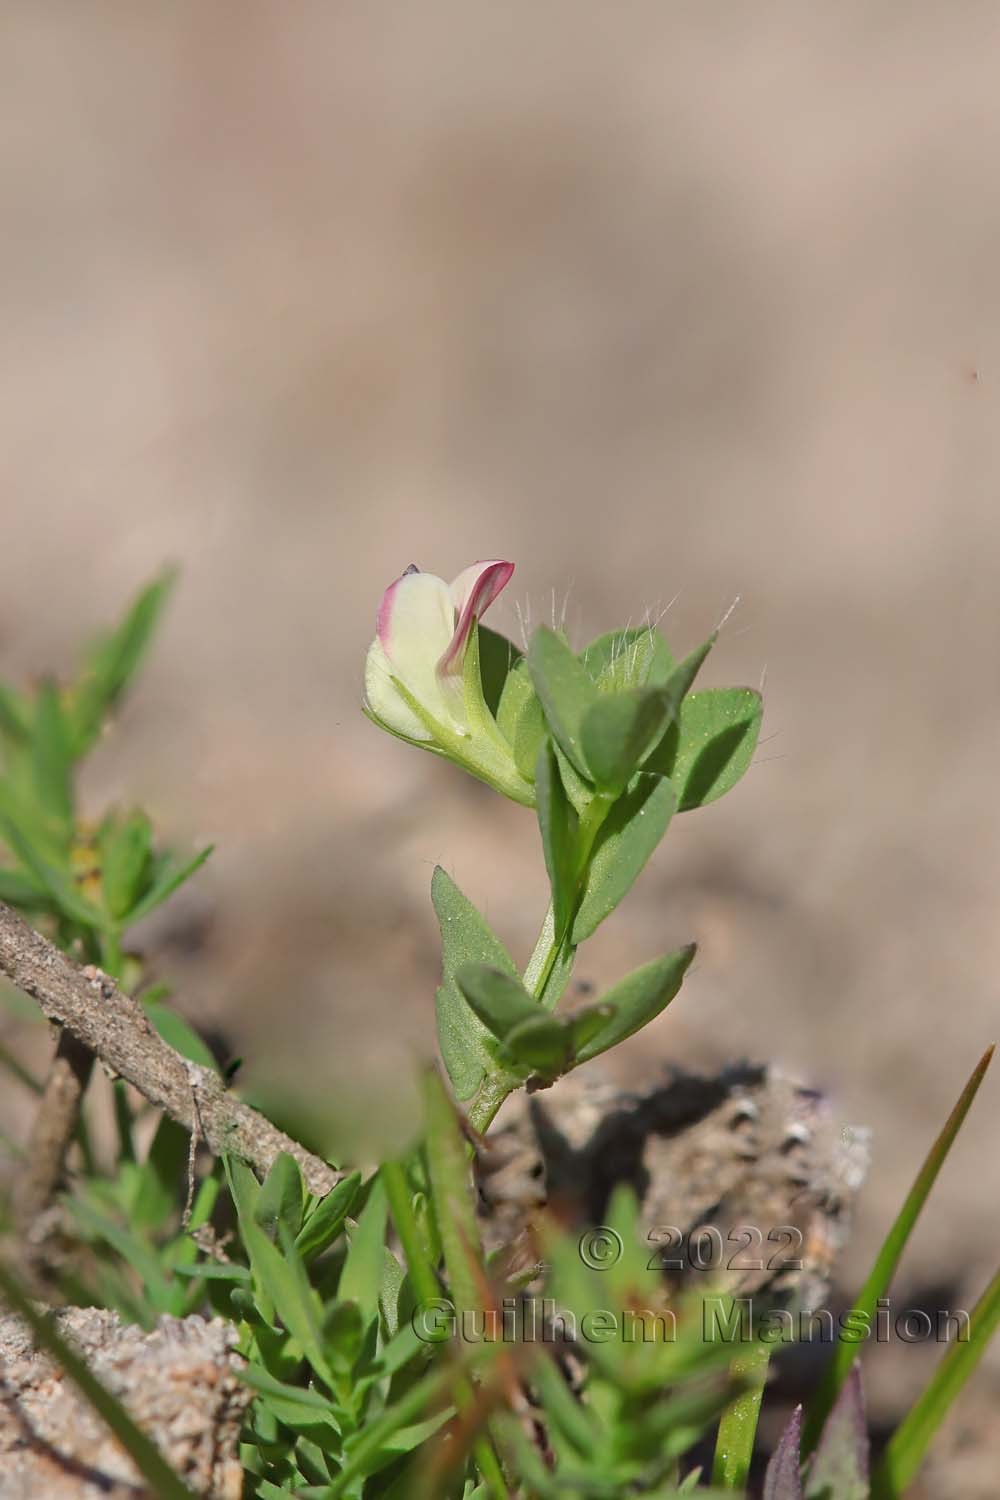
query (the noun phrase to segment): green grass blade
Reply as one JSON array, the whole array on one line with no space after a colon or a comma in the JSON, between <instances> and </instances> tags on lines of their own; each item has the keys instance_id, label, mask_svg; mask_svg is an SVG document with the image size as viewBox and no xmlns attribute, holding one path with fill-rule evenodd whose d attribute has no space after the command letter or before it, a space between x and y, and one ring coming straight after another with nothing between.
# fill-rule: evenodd
<instances>
[{"instance_id":1,"label":"green grass blade","mask_svg":"<svg viewBox=\"0 0 1000 1500\"><path fill-rule=\"evenodd\" d=\"M419 1303L429 1303L440 1296L440 1286L434 1269L426 1253L412 1204L412 1194L404 1163L398 1160L383 1162L380 1172L390 1211L402 1248L416 1298Z\"/></svg>"},{"instance_id":2,"label":"green grass blade","mask_svg":"<svg viewBox=\"0 0 1000 1500\"><path fill-rule=\"evenodd\" d=\"M970 1319L968 1340L954 1340L937 1367L929 1383L891 1438L873 1480L871 1494L872 1500L894 1500L903 1495L915 1476L930 1442L952 1403L977 1365L1000 1322L1000 1271L998 1271L973 1310Z\"/></svg>"},{"instance_id":3,"label":"green grass blade","mask_svg":"<svg viewBox=\"0 0 1000 1500\"><path fill-rule=\"evenodd\" d=\"M124 1407L93 1373L78 1352L59 1335L50 1320L37 1311L7 1266L0 1262L0 1291L11 1307L29 1326L37 1342L53 1356L119 1441L159 1500L195 1500L194 1494L166 1461L155 1444L137 1425Z\"/></svg>"},{"instance_id":4,"label":"green grass blade","mask_svg":"<svg viewBox=\"0 0 1000 1500\"><path fill-rule=\"evenodd\" d=\"M733 1360L730 1368L732 1376L750 1381L750 1387L742 1392L726 1409L720 1419L713 1463L712 1483L726 1490L743 1490L748 1480L762 1398L769 1364L770 1348L765 1342L751 1345Z\"/></svg>"},{"instance_id":5,"label":"green grass blade","mask_svg":"<svg viewBox=\"0 0 1000 1500\"><path fill-rule=\"evenodd\" d=\"M931 1148L903 1205L880 1250L870 1274L852 1310L852 1316L864 1318L866 1326L871 1326L878 1299L886 1294L905 1246L942 1166L963 1123L992 1058L994 1049L991 1045L979 1061L943 1128ZM856 1357L857 1344L838 1340L810 1408L803 1438L803 1454L811 1451Z\"/></svg>"},{"instance_id":6,"label":"green grass blade","mask_svg":"<svg viewBox=\"0 0 1000 1500\"><path fill-rule=\"evenodd\" d=\"M451 1293L459 1312L483 1307L483 1287L478 1267L481 1257L481 1244L473 1197L470 1154L454 1107L436 1071L425 1076L424 1098L427 1126L427 1155L434 1207Z\"/></svg>"}]
</instances>

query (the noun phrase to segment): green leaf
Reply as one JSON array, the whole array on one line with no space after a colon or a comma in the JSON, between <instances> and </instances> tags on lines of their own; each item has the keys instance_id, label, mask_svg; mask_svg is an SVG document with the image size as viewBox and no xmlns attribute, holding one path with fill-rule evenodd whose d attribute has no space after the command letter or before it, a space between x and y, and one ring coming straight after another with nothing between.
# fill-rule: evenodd
<instances>
[{"instance_id":1,"label":"green leaf","mask_svg":"<svg viewBox=\"0 0 1000 1500\"><path fill-rule=\"evenodd\" d=\"M9 685L0 682L0 734L13 744L23 744L30 738L31 709L26 698Z\"/></svg>"},{"instance_id":2,"label":"green leaf","mask_svg":"<svg viewBox=\"0 0 1000 1500\"><path fill-rule=\"evenodd\" d=\"M446 1399L455 1380L455 1372L448 1366L434 1370L407 1390L395 1404L386 1408L374 1421L367 1423L359 1434L342 1469L325 1493L325 1500L339 1500L343 1495L359 1493L356 1483L359 1477L368 1473L370 1463L394 1434L409 1425L422 1413Z\"/></svg>"},{"instance_id":3,"label":"green leaf","mask_svg":"<svg viewBox=\"0 0 1000 1500\"><path fill-rule=\"evenodd\" d=\"M675 666L668 646L654 625L609 632L598 637L581 652L579 658L593 680L603 692L613 692L628 688L665 685Z\"/></svg>"},{"instance_id":4,"label":"green leaf","mask_svg":"<svg viewBox=\"0 0 1000 1500\"><path fill-rule=\"evenodd\" d=\"M31 747L34 787L39 805L49 820L60 829L60 840L68 845L72 830L74 814L72 776L72 752L70 732L63 713L57 688L51 681L44 681L39 688L36 701Z\"/></svg>"},{"instance_id":5,"label":"green leaf","mask_svg":"<svg viewBox=\"0 0 1000 1500\"><path fill-rule=\"evenodd\" d=\"M64 917L89 929L103 930L105 919L102 913L78 892L71 874L51 862L9 813L0 814L0 831L12 851L40 885L44 887L57 911Z\"/></svg>"},{"instance_id":6,"label":"green leaf","mask_svg":"<svg viewBox=\"0 0 1000 1500\"><path fill-rule=\"evenodd\" d=\"M367 1326L378 1312L384 1265L384 1254L388 1216L387 1198L381 1179L376 1177L371 1187L365 1207L355 1227L349 1231L349 1247L338 1287L338 1300L356 1301Z\"/></svg>"},{"instance_id":7,"label":"green leaf","mask_svg":"<svg viewBox=\"0 0 1000 1500\"><path fill-rule=\"evenodd\" d=\"M569 924L576 895L579 819L566 794L555 753L547 741L539 753L536 774L536 806L545 862L551 888L556 932L561 936Z\"/></svg>"},{"instance_id":8,"label":"green leaf","mask_svg":"<svg viewBox=\"0 0 1000 1500\"><path fill-rule=\"evenodd\" d=\"M535 1020L544 1014L536 1000L531 997L516 977L485 964L464 964L456 974L457 984L475 1013L492 1034L501 1040L515 1027L526 1020Z\"/></svg>"},{"instance_id":9,"label":"green leaf","mask_svg":"<svg viewBox=\"0 0 1000 1500\"><path fill-rule=\"evenodd\" d=\"M174 1274L197 1280L249 1282L252 1274L244 1265L234 1262L217 1263L212 1261L206 1261L194 1265L174 1264L170 1267Z\"/></svg>"},{"instance_id":10,"label":"green leaf","mask_svg":"<svg viewBox=\"0 0 1000 1500\"><path fill-rule=\"evenodd\" d=\"M724 795L742 776L749 766L758 740L762 716L762 701L759 693L747 688L710 689L690 694L681 703L677 722L671 726L645 763L645 769L670 777L675 786L678 812L706 805Z\"/></svg>"},{"instance_id":11,"label":"green leaf","mask_svg":"<svg viewBox=\"0 0 1000 1500\"><path fill-rule=\"evenodd\" d=\"M129 1212L131 1220L138 1228L158 1228L168 1221L178 1201L178 1189L183 1180L189 1157L189 1132L165 1114L159 1121L143 1167Z\"/></svg>"},{"instance_id":12,"label":"green leaf","mask_svg":"<svg viewBox=\"0 0 1000 1500\"><path fill-rule=\"evenodd\" d=\"M140 901L127 915L127 923L132 924L137 923L164 902L202 866L214 851L214 845L208 845L186 864L179 866L170 863L158 874L151 887Z\"/></svg>"},{"instance_id":13,"label":"green leaf","mask_svg":"<svg viewBox=\"0 0 1000 1500\"><path fill-rule=\"evenodd\" d=\"M667 683L649 688L635 688L615 693L604 693L583 717L582 738L585 755L598 786L617 794L626 785L640 765L662 738L666 729L677 717L680 705L716 640L714 634L670 672Z\"/></svg>"},{"instance_id":14,"label":"green leaf","mask_svg":"<svg viewBox=\"0 0 1000 1500\"><path fill-rule=\"evenodd\" d=\"M148 1019L161 1038L184 1057L217 1073L218 1067L211 1051L186 1020L162 1002L149 1002L144 1007Z\"/></svg>"},{"instance_id":15,"label":"green leaf","mask_svg":"<svg viewBox=\"0 0 1000 1500\"><path fill-rule=\"evenodd\" d=\"M486 1073L497 1071L488 1041L489 1031L473 1012L462 994L455 977L459 968L468 963L483 963L515 977L516 969L505 949L476 910L441 867L436 867L432 882L432 900L439 920L442 945L442 983L437 992L437 1025L440 1050L457 1097L462 1100L472 1097Z\"/></svg>"},{"instance_id":16,"label":"green leaf","mask_svg":"<svg viewBox=\"0 0 1000 1500\"><path fill-rule=\"evenodd\" d=\"M828 1418L808 1471L805 1486L805 1500L869 1500L869 1443L865 1405L861 1382L860 1365L855 1361Z\"/></svg>"},{"instance_id":17,"label":"green leaf","mask_svg":"<svg viewBox=\"0 0 1000 1500\"><path fill-rule=\"evenodd\" d=\"M582 720L581 737L584 754L597 786L616 794L625 786L644 758L662 736L669 719L670 705L664 689L632 689L624 692L603 695L586 712Z\"/></svg>"},{"instance_id":18,"label":"green leaf","mask_svg":"<svg viewBox=\"0 0 1000 1500\"><path fill-rule=\"evenodd\" d=\"M496 713L498 729L510 745L514 760L520 773L529 781L534 777L539 751L545 738L545 721L540 700L535 692L526 660L522 657L513 667L506 679Z\"/></svg>"},{"instance_id":19,"label":"green leaf","mask_svg":"<svg viewBox=\"0 0 1000 1500\"><path fill-rule=\"evenodd\" d=\"M696 945L689 945L640 967L602 996L601 1005L612 1008L612 1018L578 1051L577 1062L587 1061L614 1046L640 1029L662 1012L679 990L685 974L696 952Z\"/></svg>"},{"instance_id":20,"label":"green leaf","mask_svg":"<svg viewBox=\"0 0 1000 1500\"><path fill-rule=\"evenodd\" d=\"M950 1407L981 1359L1000 1322L1000 1275L998 1271L972 1311L967 1338L953 1341L921 1395L912 1406L890 1440L874 1478L871 1491L872 1500L897 1500L906 1493L922 1462L928 1446Z\"/></svg>"},{"instance_id":21,"label":"green leaf","mask_svg":"<svg viewBox=\"0 0 1000 1500\"><path fill-rule=\"evenodd\" d=\"M279 1223L283 1225L294 1241L301 1227L303 1207L303 1186L301 1174L297 1161L288 1152L280 1152L276 1157L263 1183L254 1213L255 1222L269 1234L277 1235Z\"/></svg>"},{"instance_id":22,"label":"green leaf","mask_svg":"<svg viewBox=\"0 0 1000 1500\"><path fill-rule=\"evenodd\" d=\"M520 663L523 658L520 650L504 636L478 623L476 627L480 676L483 696L491 713L496 716L510 674Z\"/></svg>"},{"instance_id":23,"label":"green leaf","mask_svg":"<svg viewBox=\"0 0 1000 1500\"><path fill-rule=\"evenodd\" d=\"M350 1213L361 1186L361 1172L354 1171L340 1181L318 1203L301 1228L295 1240L296 1250L307 1265L326 1250L336 1239L342 1231L346 1217Z\"/></svg>"},{"instance_id":24,"label":"green leaf","mask_svg":"<svg viewBox=\"0 0 1000 1500\"><path fill-rule=\"evenodd\" d=\"M532 679L552 735L578 773L588 780L590 775L581 740L581 728L584 715L597 698L597 689L587 670L561 638L543 625L535 631L530 644L527 658Z\"/></svg>"},{"instance_id":25,"label":"green leaf","mask_svg":"<svg viewBox=\"0 0 1000 1500\"><path fill-rule=\"evenodd\" d=\"M315 1390L301 1386L293 1386L276 1379L258 1364L247 1364L237 1371L238 1377L265 1399L268 1406L280 1420L295 1429L314 1428L319 1424L329 1423L334 1432L340 1431L330 1402Z\"/></svg>"},{"instance_id":26,"label":"green leaf","mask_svg":"<svg viewBox=\"0 0 1000 1500\"><path fill-rule=\"evenodd\" d=\"M572 928L572 941L576 946L589 937L625 896L665 833L675 806L674 788L669 780L641 772L611 810L596 839L582 896Z\"/></svg>"},{"instance_id":27,"label":"green leaf","mask_svg":"<svg viewBox=\"0 0 1000 1500\"><path fill-rule=\"evenodd\" d=\"M517 1068L527 1068L544 1078L554 1079L567 1070L571 1060L571 1033L562 1020L547 1013L540 1013L524 1020L509 1032L503 1043L503 1054Z\"/></svg>"},{"instance_id":28,"label":"green leaf","mask_svg":"<svg viewBox=\"0 0 1000 1500\"><path fill-rule=\"evenodd\" d=\"M414 1195L404 1162L397 1160L387 1160L380 1167L380 1176L385 1188L389 1209L405 1259L414 1295L418 1303L428 1303L441 1293L434 1267L437 1258L430 1255L426 1234L414 1208Z\"/></svg>"},{"instance_id":29,"label":"green leaf","mask_svg":"<svg viewBox=\"0 0 1000 1500\"><path fill-rule=\"evenodd\" d=\"M591 1042L604 1028L614 1015L613 1007L606 1002L600 1002L592 1006L582 1008L563 1020L569 1032L571 1054L574 1064L581 1059L581 1055Z\"/></svg>"},{"instance_id":30,"label":"green leaf","mask_svg":"<svg viewBox=\"0 0 1000 1500\"><path fill-rule=\"evenodd\" d=\"M339 1296L337 1301L327 1308L323 1325L323 1338L333 1368L343 1373L351 1373L361 1352L365 1331L370 1319L365 1319L357 1302Z\"/></svg>"},{"instance_id":31,"label":"green leaf","mask_svg":"<svg viewBox=\"0 0 1000 1500\"><path fill-rule=\"evenodd\" d=\"M741 1392L723 1413L719 1423L715 1449L712 1479L722 1489L744 1491L749 1479L759 1415L771 1352L767 1343L760 1341L752 1344L733 1357L730 1367L731 1375L738 1380L749 1379L749 1388Z\"/></svg>"},{"instance_id":32,"label":"green leaf","mask_svg":"<svg viewBox=\"0 0 1000 1500\"><path fill-rule=\"evenodd\" d=\"M38 1311L9 1269L0 1262L0 1290L11 1307L29 1326L37 1343L50 1354L109 1428L133 1461L152 1492L162 1500L196 1500L193 1493L163 1457L155 1443L138 1427L126 1409L92 1372L81 1355L58 1333L51 1319Z\"/></svg>"},{"instance_id":33,"label":"green leaf","mask_svg":"<svg viewBox=\"0 0 1000 1500\"><path fill-rule=\"evenodd\" d=\"M479 1272L481 1261L481 1243L472 1185L470 1155L453 1106L436 1071L429 1071L425 1077L424 1090L427 1162L434 1206L451 1293L459 1312L480 1307L482 1300Z\"/></svg>"},{"instance_id":34,"label":"green leaf","mask_svg":"<svg viewBox=\"0 0 1000 1500\"><path fill-rule=\"evenodd\" d=\"M30 910L50 910L54 905L54 901L48 889L35 877L25 871L0 866L0 899L10 905Z\"/></svg>"},{"instance_id":35,"label":"green leaf","mask_svg":"<svg viewBox=\"0 0 1000 1500\"><path fill-rule=\"evenodd\" d=\"M321 1346L321 1306L318 1295L309 1284L305 1271L289 1237L281 1234L283 1253L272 1243L256 1221L255 1214L261 1191L250 1168L238 1158L227 1156L222 1159L239 1218L241 1236L254 1275L288 1332L298 1345L314 1370L322 1378L331 1384L331 1374Z\"/></svg>"},{"instance_id":36,"label":"green leaf","mask_svg":"<svg viewBox=\"0 0 1000 1500\"><path fill-rule=\"evenodd\" d=\"M917 1220L961 1127L993 1056L994 1048L990 1047L979 1061L943 1128L932 1146L900 1211L883 1244L853 1309L841 1319L841 1326L872 1327L878 1299L886 1295L897 1266ZM814 1447L854 1361L856 1344L841 1339L836 1344L809 1408L804 1440L805 1452Z\"/></svg>"},{"instance_id":37,"label":"green leaf","mask_svg":"<svg viewBox=\"0 0 1000 1500\"><path fill-rule=\"evenodd\" d=\"M120 626L95 644L88 653L83 673L73 692L70 716L74 753L78 758L90 747L100 731L107 715L115 705L137 669L151 639L161 611L174 580L174 573L167 572L142 591L131 606Z\"/></svg>"},{"instance_id":38,"label":"green leaf","mask_svg":"<svg viewBox=\"0 0 1000 1500\"><path fill-rule=\"evenodd\" d=\"M121 821L110 824L102 841L102 884L106 904L111 915L117 920L123 919L136 904L144 891L152 854L152 826L147 816L142 811L135 811Z\"/></svg>"}]
</instances>

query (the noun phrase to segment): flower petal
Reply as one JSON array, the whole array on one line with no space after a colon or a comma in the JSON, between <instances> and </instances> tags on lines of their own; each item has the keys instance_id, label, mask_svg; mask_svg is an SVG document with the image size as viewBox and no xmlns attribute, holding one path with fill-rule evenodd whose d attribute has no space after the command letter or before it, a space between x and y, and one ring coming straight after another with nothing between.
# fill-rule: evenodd
<instances>
[{"instance_id":1,"label":"flower petal","mask_svg":"<svg viewBox=\"0 0 1000 1500\"><path fill-rule=\"evenodd\" d=\"M507 561L494 560L475 563L459 574L450 586L450 596L455 609L456 621L450 641L438 664L438 673L447 674L459 670L474 618L481 619L486 610L507 584L514 571L514 564Z\"/></svg>"},{"instance_id":2,"label":"flower petal","mask_svg":"<svg viewBox=\"0 0 1000 1500\"><path fill-rule=\"evenodd\" d=\"M451 641L454 629L454 610L448 585L438 576L410 569L390 585L383 597L377 617L377 635L366 664L366 689L370 706L390 727L418 739L430 738L427 730L417 719L393 686L392 676L402 682L410 694L435 718L449 717L449 711L436 670L436 663Z\"/></svg>"},{"instance_id":3,"label":"flower petal","mask_svg":"<svg viewBox=\"0 0 1000 1500\"><path fill-rule=\"evenodd\" d=\"M394 670L380 641L376 638L371 644L365 661L365 695L368 706L378 719L390 729L411 739L430 741L432 734L400 695L393 681Z\"/></svg>"}]
</instances>

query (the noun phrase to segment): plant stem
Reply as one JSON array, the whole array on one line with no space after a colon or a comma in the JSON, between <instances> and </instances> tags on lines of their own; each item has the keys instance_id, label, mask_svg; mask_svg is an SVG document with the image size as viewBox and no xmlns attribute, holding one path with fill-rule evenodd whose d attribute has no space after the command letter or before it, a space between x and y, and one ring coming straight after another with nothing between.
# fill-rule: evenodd
<instances>
[{"instance_id":1,"label":"plant stem","mask_svg":"<svg viewBox=\"0 0 1000 1500\"><path fill-rule=\"evenodd\" d=\"M551 972L561 944L556 937L554 919L554 905L550 902L536 944L523 975L523 982L527 990L536 998L540 997Z\"/></svg>"},{"instance_id":2,"label":"plant stem","mask_svg":"<svg viewBox=\"0 0 1000 1500\"><path fill-rule=\"evenodd\" d=\"M507 1075L493 1076L484 1079L466 1113L467 1120L472 1129L480 1134L484 1134L489 1127L507 1097L521 1086L520 1080L510 1080Z\"/></svg>"},{"instance_id":3,"label":"plant stem","mask_svg":"<svg viewBox=\"0 0 1000 1500\"><path fill-rule=\"evenodd\" d=\"M554 905L550 902L533 951L523 975L523 982L527 990L537 999L541 998L567 937L567 932L557 933L555 928ZM577 889L570 915L569 928L583 887L584 879L598 834L614 804L611 799L598 792L587 806L579 821L577 853L578 866ZM468 1123L481 1134L486 1132L506 1098L521 1085L502 1075L485 1078L467 1112Z\"/></svg>"}]
</instances>

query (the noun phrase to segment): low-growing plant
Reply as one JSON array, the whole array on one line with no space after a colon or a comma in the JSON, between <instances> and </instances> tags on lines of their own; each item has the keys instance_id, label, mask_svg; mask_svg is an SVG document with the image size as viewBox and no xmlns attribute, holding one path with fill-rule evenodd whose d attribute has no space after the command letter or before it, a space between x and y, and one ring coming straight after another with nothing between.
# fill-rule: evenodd
<instances>
[{"instance_id":1,"label":"low-growing plant","mask_svg":"<svg viewBox=\"0 0 1000 1500\"><path fill-rule=\"evenodd\" d=\"M625 898L675 818L726 794L749 768L761 726L761 696L751 689L695 687L717 634L678 660L655 625L609 632L577 653L561 631L540 626L523 653L481 621L514 569L497 560L468 567L452 584L411 567L385 591L365 672L367 715L401 740L452 762L536 815L551 898L533 951L521 967L466 893L439 867L430 888L443 948L436 1023L443 1070L423 1076L423 1128L406 1151L372 1169L361 1162L315 1163L324 1190L310 1191L301 1148L199 1161L189 1119L160 1115L121 1078L114 1083L116 1150L109 1161L93 1146L86 1108L66 1115L62 1157L12 1151L13 1221L29 1254L0 1265L0 1287L116 1432L156 1494L191 1493L25 1295L25 1277L39 1279L64 1300L104 1305L149 1328L160 1315L214 1310L238 1327L244 1379L255 1393L241 1446L247 1496L399 1500L410 1495L575 1500L745 1493L771 1349L763 1338L738 1348L705 1339L703 1295L671 1292L640 1251L635 1196L619 1187L606 1226L622 1250L613 1267L594 1269L553 1217L541 1222L538 1262L522 1272L482 1248L474 1172L477 1145L510 1093L547 1088L655 1020L677 994L694 957L694 945L648 959L588 1005L566 1004L577 951ZM0 687L0 898L96 978L137 999L147 1020L191 1068L192 1086L224 1087L212 1054L130 946L132 929L197 871L211 850L183 859L161 846L145 813L114 808L89 821L79 808L78 773L141 661L170 585L163 577L140 595L121 625L90 650L72 682ZM769 1500L881 1500L904 1493L940 1420L983 1350L1000 1316L1000 1281L994 1281L869 1477L868 1435L855 1345L839 1342L807 1414L794 1413L762 1480ZM910 1233L986 1070L986 1055L929 1155L854 1308L867 1317L887 1290ZM542 1305L544 1319L600 1329L600 1337L557 1340L528 1327ZM46 1087L15 1056L0 1054L13 1082L50 1107ZM62 1210L56 1246L38 1237L38 1213L57 1193ZM601 1322L611 1307L648 1322L652 1337L630 1338L626 1319ZM89 1065L77 1055L74 1068L83 1094Z\"/></svg>"}]
</instances>

